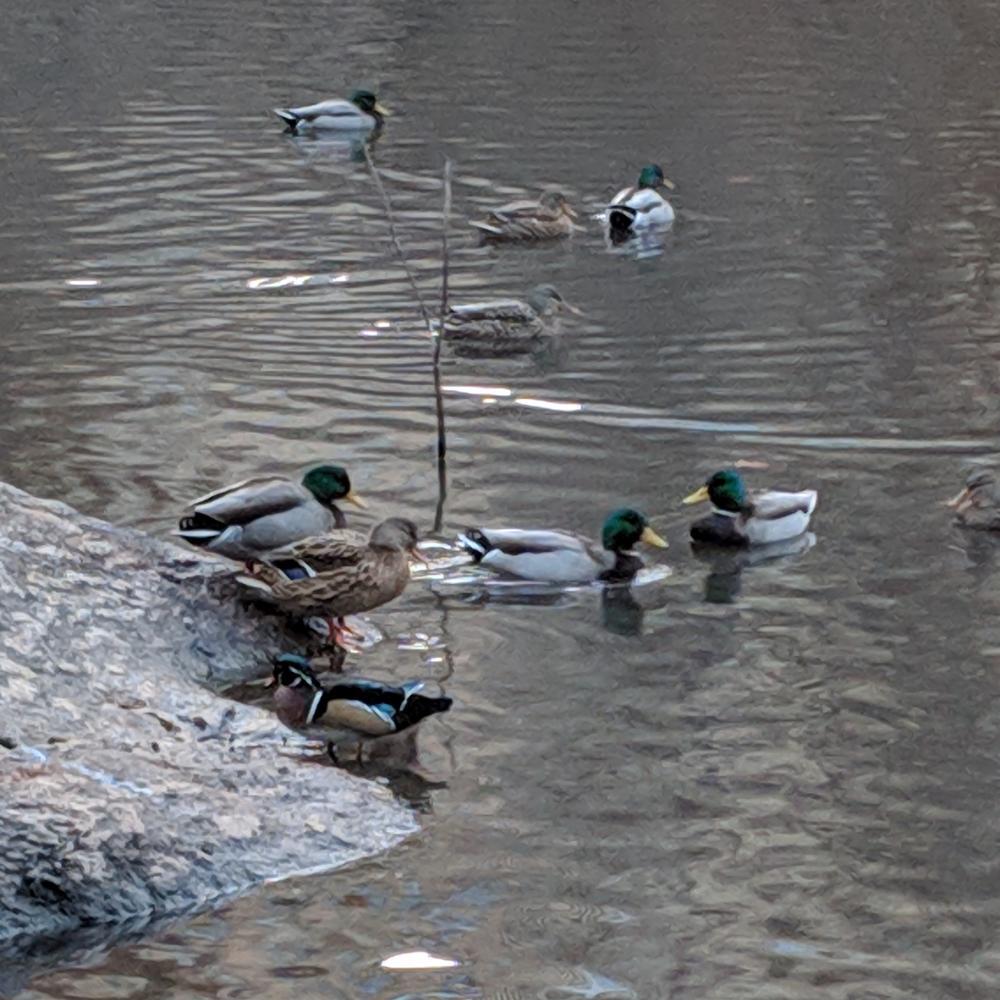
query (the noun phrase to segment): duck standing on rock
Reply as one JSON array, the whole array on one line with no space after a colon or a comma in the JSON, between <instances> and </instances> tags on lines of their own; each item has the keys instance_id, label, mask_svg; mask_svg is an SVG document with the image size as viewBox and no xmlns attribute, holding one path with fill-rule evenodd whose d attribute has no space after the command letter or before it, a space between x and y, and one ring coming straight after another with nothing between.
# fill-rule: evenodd
<instances>
[{"instance_id":1,"label":"duck standing on rock","mask_svg":"<svg viewBox=\"0 0 1000 1000\"><path fill-rule=\"evenodd\" d=\"M360 677L350 677L325 688L320 684L305 658L290 653L277 657L273 669L274 701L278 718L290 728L328 739L333 750L336 738L352 735L357 741L357 753L360 760L365 741L410 730L432 715L446 712L452 707L452 698L444 696L434 697L423 694L424 681L408 681L398 686ZM415 745L411 744L411 759L415 758Z\"/></svg>"},{"instance_id":2,"label":"duck standing on rock","mask_svg":"<svg viewBox=\"0 0 1000 1000\"><path fill-rule=\"evenodd\" d=\"M326 619L331 643L343 645L343 637L351 632L343 620L345 616L367 612L391 601L403 592L410 578L409 561L411 556L422 562L426 560L417 549L418 529L412 521L401 518L390 518L376 525L364 545L335 538L305 542L300 550L322 546L322 569L318 571L305 559L298 559L296 573L289 573L284 558L272 563L268 555L252 561L238 580L247 589L261 594L270 602L289 612L303 617L320 616Z\"/></svg>"},{"instance_id":3,"label":"duck standing on rock","mask_svg":"<svg viewBox=\"0 0 1000 1000\"><path fill-rule=\"evenodd\" d=\"M238 561L247 561L261 557L265 553L308 537L344 527L346 520L336 501L343 500L361 508L367 505L353 490L346 470L337 465L321 465L309 470L299 485L283 477L261 477L249 479L215 491L191 502L188 506L189 513L180 519L177 535L193 545Z\"/></svg>"},{"instance_id":4,"label":"duck standing on rock","mask_svg":"<svg viewBox=\"0 0 1000 1000\"><path fill-rule=\"evenodd\" d=\"M1000 485L993 470L984 468L971 470L967 478L965 488L946 504L953 509L957 520L965 527L987 530L1000 530Z\"/></svg>"},{"instance_id":5,"label":"duck standing on rock","mask_svg":"<svg viewBox=\"0 0 1000 1000\"><path fill-rule=\"evenodd\" d=\"M667 543L651 527L643 514L633 508L622 508L611 513L604 522L600 544L585 537L558 530L537 530L472 528L459 536L459 542L479 564L507 575L522 579L563 584L598 582L621 584L631 581L643 564L642 559L631 550L641 541L658 548L667 548Z\"/></svg>"},{"instance_id":6,"label":"duck standing on rock","mask_svg":"<svg viewBox=\"0 0 1000 1000\"><path fill-rule=\"evenodd\" d=\"M524 200L510 203L490 211L486 220L471 222L485 240L495 242L538 241L572 235L576 214L561 190L545 190L536 201Z\"/></svg>"},{"instance_id":7,"label":"duck standing on rock","mask_svg":"<svg viewBox=\"0 0 1000 1000\"><path fill-rule=\"evenodd\" d=\"M581 316L581 311L567 302L552 285L542 284L533 288L524 300L495 300L451 307L445 317L444 332L445 340L458 355L481 356L487 355L500 356L533 351L558 331L558 314L564 310Z\"/></svg>"},{"instance_id":8,"label":"duck standing on rock","mask_svg":"<svg viewBox=\"0 0 1000 1000\"><path fill-rule=\"evenodd\" d=\"M675 215L672 206L660 193L659 189L666 187L672 190L675 185L665 177L662 168L654 164L643 168L635 185L622 190L612 200L607 210L608 225L611 235L621 238L635 232L654 227L665 227L674 221Z\"/></svg>"},{"instance_id":9,"label":"duck standing on rock","mask_svg":"<svg viewBox=\"0 0 1000 1000\"><path fill-rule=\"evenodd\" d=\"M712 502L712 514L693 523L690 530L692 540L701 543L741 546L767 544L794 538L807 530L818 496L815 490L795 492L765 491L749 495L739 473L735 470L721 470L712 475L707 483L681 501L688 505L706 501Z\"/></svg>"},{"instance_id":10,"label":"duck standing on rock","mask_svg":"<svg viewBox=\"0 0 1000 1000\"><path fill-rule=\"evenodd\" d=\"M273 112L285 123L288 133L303 134L319 131L366 132L380 130L387 115L386 109L379 103L375 94L369 90L359 89L353 92L349 100L339 99L330 99L309 105L290 108L276 108Z\"/></svg>"}]
</instances>

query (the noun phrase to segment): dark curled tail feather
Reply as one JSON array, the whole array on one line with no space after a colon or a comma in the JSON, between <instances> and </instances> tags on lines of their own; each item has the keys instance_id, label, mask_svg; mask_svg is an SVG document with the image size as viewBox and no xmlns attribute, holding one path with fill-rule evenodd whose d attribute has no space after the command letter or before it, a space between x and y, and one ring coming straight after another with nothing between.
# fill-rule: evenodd
<instances>
[{"instance_id":1,"label":"dark curled tail feather","mask_svg":"<svg viewBox=\"0 0 1000 1000\"><path fill-rule=\"evenodd\" d=\"M615 206L610 209L608 216L609 226L612 231L619 233L623 233L628 232L632 228L636 215L636 210L626 206Z\"/></svg>"},{"instance_id":2,"label":"dark curled tail feather","mask_svg":"<svg viewBox=\"0 0 1000 1000\"><path fill-rule=\"evenodd\" d=\"M464 550L470 554L477 563L494 547L481 529L471 528L459 536L459 540Z\"/></svg>"},{"instance_id":3,"label":"dark curled tail feather","mask_svg":"<svg viewBox=\"0 0 1000 1000\"><path fill-rule=\"evenodd\" d=\"M184 535L186 541L196 546L202 546L206 545L226 529L226 525L215 519L200 512L195 512L194 514L182 517L178 523L179 532Z\"/></svg>"}]
</instances>

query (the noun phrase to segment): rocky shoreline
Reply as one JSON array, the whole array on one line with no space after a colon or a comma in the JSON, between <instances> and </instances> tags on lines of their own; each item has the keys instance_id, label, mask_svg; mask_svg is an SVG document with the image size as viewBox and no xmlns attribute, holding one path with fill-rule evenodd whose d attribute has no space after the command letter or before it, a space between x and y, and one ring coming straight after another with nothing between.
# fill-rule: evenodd
<instances>
[{"instance_id":1,"label":"rocky shoreline","mask_svg":"<svg viewBox=\"0 0 1000 1000\"><path fill-rule=\"evenodd\" d=\"M295 645L278 624L242 609L224 564L0 484L0 818L7 845L0 863L0 947L6 952L82 929L157 920L210 905L265 880L346 863L388 848L415 830L414 816L379 785L334 769L302 765L299 738L285 730L271 714L217 695L223 687L268 673L271 654Z\"/></svg>"}]
</instances>

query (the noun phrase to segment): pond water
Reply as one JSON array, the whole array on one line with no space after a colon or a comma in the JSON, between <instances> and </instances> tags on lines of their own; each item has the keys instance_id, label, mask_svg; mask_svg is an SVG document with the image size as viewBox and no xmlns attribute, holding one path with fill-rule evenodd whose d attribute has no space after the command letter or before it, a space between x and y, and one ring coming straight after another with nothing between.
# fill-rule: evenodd
<instances>
[{"instance_id":1,"label":"pond water","mask_svg":"<svg viewBox=\"0 0 1000 1000\"><path fill-rule=\"evenodd\" d=\"M588 315L568 325L555 358L445 360L444 383L510 389L495 405L472 393L447 394L450 475L445 534L472 523L551 524L594 533L608 509L627 501L647 511L671 543L668 578L622 597L587 592L521 603L439 593L423 582L373 618L389 637L360 662L377 677L439 676L456 706L423 732L424 761L440 783L397 782L422 813L423 833L389 855L338 872L275 885L140 942L92 952L25 982L23 998L159 997L586 998L994 998L1000 970L1000 618L1000 561L994 540L957 531L942 506L969 466L997 449L1000 273L1000 107L996 94L1000 10L995 0L887 6L845 0L503 3L120 0L90 5L43 0L8 12L0 59L4 88L0 478L111 520L167 535L185 499L260 470L294 474L321 459L342 460L376 516L407 512L429 527L437 494L429 344L367 170L342 150L286 139L267 108L372 84L395 113L373 152L396 207L400 235L429 300L436 293L443 158L454 161L453 298L514 294L547 280ZM677 182L678 222L659 256L610 254L595 223L566 243L499 250L477 246L464 222L490 204L558 182L590 213L650 160ZM751 483L820 490L813 547L761 564L698 561L688 549L681 498L716 468L740 460L768 465L746 473ZM381 958L417 948L461 962L434 974L382 971ZM439 643L429 652L403 640L417 630ZM517 403L518 397L579 405L545 409Z\"/></svg>"}]
</instances>

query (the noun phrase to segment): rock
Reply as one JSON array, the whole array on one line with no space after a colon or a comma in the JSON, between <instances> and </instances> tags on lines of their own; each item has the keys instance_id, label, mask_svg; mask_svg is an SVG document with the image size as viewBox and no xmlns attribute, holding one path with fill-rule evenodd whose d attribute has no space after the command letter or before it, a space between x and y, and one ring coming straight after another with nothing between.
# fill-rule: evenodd
<instances>
[{"instance_id":1,"label":"rock","mask_svg":"<svg viewBox=\"0 0 1000 1000\"><path fill-rule=\"evenodd\" d=\"M416 829L413 815L380 786L337 770L303 763L304 741L281 726L272 714L228 700L216 693L225 686L269 673L272 653L302 647L285 633L280 620L243 607L237 598L228 565L132 531L120 529L0 483L0 827L5 835L0 862L0 949L11 950L101 924L140 925L215 902L265 880L342 864L391 846Z\"/></svg>"}]
</instances>

